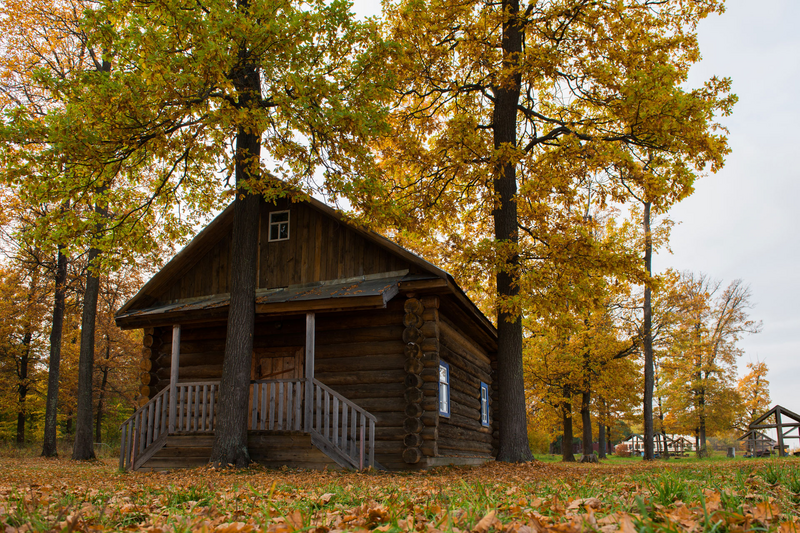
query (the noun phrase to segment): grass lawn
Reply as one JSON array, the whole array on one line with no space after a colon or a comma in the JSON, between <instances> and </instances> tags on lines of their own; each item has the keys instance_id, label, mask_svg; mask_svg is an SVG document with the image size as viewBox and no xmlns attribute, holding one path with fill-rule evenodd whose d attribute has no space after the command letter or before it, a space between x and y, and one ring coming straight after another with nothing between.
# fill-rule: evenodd
<instances>
[{"instance_id":1,"label":"grass lawn","mask_svg":"<svg viewBox=\"0 0 800 533\"><path fill-rule=\"evenodd\" d=\"M443 468L423 473L348 472L250 469L243 471L221 471L208 468L162 473L119 473L115 459L84 463L8 454L0 457L0 523L7 533L30 531L200 531L233 532L266 531L271 533L361 531L475 532L504 531L511 533L601 531L693 531L722 532L759 531L800 532L800 459L683 459L645 463L638 459L614 459L598 465L562 464L549 460L520 465L492 464L477 468Z\"/></svg>"}]
</instances>

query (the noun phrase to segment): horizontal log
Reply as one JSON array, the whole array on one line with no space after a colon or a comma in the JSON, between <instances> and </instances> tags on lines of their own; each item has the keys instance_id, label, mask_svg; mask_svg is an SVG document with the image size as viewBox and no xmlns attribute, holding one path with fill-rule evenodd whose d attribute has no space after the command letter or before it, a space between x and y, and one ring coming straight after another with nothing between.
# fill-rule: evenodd
<instances>
[{"instance_id":1,"label":"horizontal log","mask_svg":"<svg viewBox=\"0 0 800 533\"><path fill-rule=\"evenodd\" d=\"M423 352L439 352L439 338L425 338L420 344Z\"/></svg>"},{"instance_id":2,"label":"horizontal log","mask_svg":"<svg viewBox=\"0 0 800 533\"><path fill-rule=\"evenodd\" d=\"M438 384L439 378L439 371L438 367L430 367L422 369L419 373L421 380L427 382L437 382Z\"/></svg>"},{"instance_id":3,"label":"horizontal log","mask_svg":"<svg viewBox=\"0 0 800 533\"><path fill-rule=\"evenodd\" d=\"M420 330L414 326L410 326L405 328L402 333L402 339L405 344L411 343L420 344L424 338L424 336Z\"/></svg>"},{"instance_id":4,"label":"horizontal log","mask_svg":"<svg viewBox=\"0 0 800 533\"><path fill-rule=\"evenodd\" d=\"M430 440L421 442L423 443L418 447L424 456L431 457L435 457L438 453L438 446L436 441Z\"/></svg>"},{"instance_id":5,"label":"horizontal log","mask_svg":"<svg viewBox=\"0 0 800 533\"><path fill-rule=\"evenodd\" d=\"M415 464L419 462L422 457L422 453L419 448L406 448L402 453L403 461L409 464Z\"/></svg>"},{"instance_id":6,"label":"horizontal log","mask_svg":"<svg viewBox=\"0 0 800 533\"><path fill-rule=\"evenodd\" d=\"M200 353L179 353L179 363L181 367L186 367L202 365L222 365L224 358L223 352L204 352ZM171 368L171 354L161 354L156 361L159 367Z\"/></svg>"},{"instance_id":7,"label":"horizontal log","mask_svg":"<svg viewBox=\"0 0 800 533\"><path fill-rule=\"evenodd\" d=\"M363 398L374 398L383 397L396 399L400 405L403 405L403 396L405 389L402 380L396 383L378 384L370 383L350 385L339 385L331 387L337 392L349 399L354 401Z\"/></svg>"},{"instance_id":8,"label":"horizontal log","mask_svg":"<svg viewBox=\"0 0 800 533\"><path fill-rule=\"evenodd\" d=\"M404 303L404 309L406 313L411 313L420 314L424 311L424 307L422 303L418 299L414 298L408 298Z\"/></svg>"},{"instance_id":9,"label":"horizontal log","mask_svg":"<svg viewBox=\"0 0 800 533\"><path fill-rule=\"evenodd\" d=\"M404 380L406 387L411 388L417 388L421 387L423 382L422 377L418 374L411 373L407 373Z\"/></svg>"},{"instance_id":10,"label":"horizontal log","mask_svg":"<svg viewBox=\"0 0 800 533\"><path fill-rule=\"evenodd\" d=\"M406 343L404 346L404 353L405 357L410 359L412 358L417 359L422 356L422 350L419 344L415 343Z\"/></svg>"},{"instance_id":11,"label":"horizontal log","mask_svg":"<svg viewBox=\"0 0 800 533\"><path fill-rule=\"evenodd\" d=\"M445 438L440 435L440 437L437 442L439 448L443 453L447 450L454 450L466 452L476 452L480 453L491 454L492 450L491 444L478 442L473 440L464 440Z\"/></svg>"},{"instance_id":12,"label":"horizontal log","mask_svg":"<svg viewBox=\"0 0 800 533\"><path fill-rule=\"evenodd\" d=\"M406 327L413 327L420 328L424 324L424 320L420 314L410 313L405 313L403 320L403 325Z\"/></svg>"},{"instance_id":13,"label":"horizontal log","mask_svg":"<svg viewBox=\"0 0 800 533\"><path fill-rule=\"evenodd\" d=\"M451 373L460 379L477 387L480 381L492 385L493 381L490 374L483 369L464 358L459 354L451 350L443 344L440 353L441 358L451 364Z\"/></svg>"},{"instance_id":14,"label":"horizontal log","mask_svg":"<svg viewBox=\"0 0 800 533\"><path fill-rule=\"evenodd\" d=\"M359 399L354 403L363 409L371 413L382 412L404 412L402 398L391 398L377 397L375 398L363 398Z\"/></svg>"},{"instance_id":15,"label":"horizontal log","mask_svg":"<svg viewBox=\"0 0 800 533\"><path fill-rule=\"evenodd\" d=\"M398 370L404 367L406 360L401 354L391 353L375 357L362 356L348 357L328 358L320 359L315 362L315 372L344 372Z\"/></svg>"},{"instance_id":16,"label":"horizontal log","mask_svg":"<svg viewBox=\"0 0 800 533\"><path fill-rule=\"evenodd\" d=\"M473 407L468 407L461 404L457 402L451 402L451 413L453 414L462 416L476 421L480 423L480 410Z\"/></svg>"},{"instance_id":17,"label":"horizontal log","mask_svg":"<svg viewBox=\"0 0 800 533\"><path fill-rule=\"evenodd\" d=\"M480 442L491 444L494 439L490 433L486 432L476 431L444 423L441 423L438 428L438 435L444 438L463 440L473 440Z\"/></svg>"},{"instance_id":18,"label":"horizontal log","mask_svg":"<svg viewBox=\"0 0 800 533\"><path fill-rule=\"evenodd\" d=\"M349 372L315 372L315 378L327 385L333 387L339 385L352 385L364 383L378 384L393 383L403 383L407 374L401 368L396 370L353 371Z\"/></svg>"},{"instance_id":19,"label":"horizontal log","mask_svg":"<svg viewBox=\"0 0 800 533\"><path fill-rule=\"evenodd\" d=\"M439 330L438 323L434 321L425 321L420 329L420 330L423 335L428 338L439 338Z\"/></svg>"},{"instance_id":20,"label":"horizontal log","mask_svg":"<svg viewBox=\"0 0 800 533\"><path fill-rule=\"evenodd\" d=\"M477 344L474 341L463 334L444 319L439 321L440 338L442 343L449 345L450 349L461 354L471 360L477 365L484 364L483 368L485 372L489 373L491 366L491 361L487 353Z\"/></svg>"},{"instance_id":21,"label":"horizontal log","mask_svg":"<svg viewBox=\"0 0 800 533\"><path fill-rule=\"evenodd\" d=\"M416 417L407 417L404 421L403 427L407 434L412 433L418 433L422 430L424 426L422 420Z\"/></svg>"},{"instance_id":22,"label":"horizontal log","mask_svg":"<svg viewBox=\"0 0 800 533\"><path fill-rule=\"evenodd\" d=\"M459 427L475 431L489 433L492 428L487 428L482 426L479 421L478 421L452 412L449 418L441 417L440 425L444 425L448 424Z\"/></svg>"},{"instance_id":23,"label":"horizontal log","mask_svg":"<svg viewBox=\"0 0 800 533\"><path fill-rule=\"evenodd\" d=\"M317 359L359 356L376 356L390 354L403 354L405 346L401 339L387 341L356 342L327 345L317 343L315 347L315 356Z\"/></svg>"},{"instance_id":24,"label":"horizontal log","mask_svg":"<svg viewBox=\"0 0 800 533\"><path fill-rule=\"evenodd\" d=\"M412 359L407 359L404 363L404 369L407 373L414 374L419 374L423 371L424 367L423 363L419 359L415 359L411 358Z\"/></svg>"},{"instance_id":25,"label":"horizontal log","mask_svg":"<svg viewBox=\"0 0 800 533\"><path fill-rule=\"evenodd\" d=\"M156 338L152 335L147 335L146 333L143 338L143 343L144 347L148 348L152 348L156 343L157 342Z\"/></svg>"},{"instance_id":26,"label":"horizontal log","mask_svg":"<svg viewBox=\"0 0 800 533\"><path fill-rule=\"evenodd\" d=\"M149 372L153 367L153 361L149 358L142 358L144 359L140 359L139 366L140 370L144 371L145 372Z\"/></svg>"},{"instance_id":27,"label":"horizontal log","mask_svg":"<svg viewBox=\"0 0 800 533\"><path fill-rule=\"evenodd\" d=\"M371 413L377 418L376 426L402 426L407 418L404 413L400 412L375 412Z\"/></svg>"},{"instance_id":28,"label":"horizontal log","mask_svg":"<svg viewBox=\"0 0 800 533\"><path fill-rule=\"evenodd\" d=\"M422 315L423 321L432 321L437 322L439 319L439 313L438 309L434 308L426 308Z\"/></svg>"},{"instance_id":29,"label":"horizontal log","mask_svg":"<svg viewBox=\"0 0 800 533\"><path fill-rule=\"evenodd\" d=\"M399 427L376 426L376 440L392 440L401 444L406 434L406 433L401 424ZM418 433L422 436L423 440L435 440L438 436L438 429L435 427L424 426L422 430Z\"/></svg>"},{"instance_id":30,"label":"horizontal log","mask_svg":"<svg viewBox=\"0 0 800 533\"><path fill-rule=\"evenodd\" d=\"M417 403L410 403L405 406L404 412L406 416L414 418L421 416L423 414L424 410L421 404Z\"/></svg>"},{"instance_id":31,"label":"horizontal log","mask_svg":"<svg viewBox=\"0 0 800 533\"><path fill-rule=\"evenodd\" d=\"M404 446L409 447L417 447L421 445L423 441L422 436L418 433L410 433L406 434L403 440Z\"/></svg>"},{"instance_id":32,"label":"horizontal log","mask_svg":"<svg viewBox=\"0 0 800 533\"><path fill-rule=\"evenodd\" d=\"M420 298L420 301L425 309L439 309L439 296L433 295L429 296L424 296Z\"/></svg>"},{"instance_id":33,"label":"horizontal log","mask_svg":"<svg viewBox=\"0 0 800 533\"><path fill-rule=\"evenodd\" d=\"M222 364L218 365L202 365L179 368L178 376L180 380L185 381L195 379L219 379L222 375ZM156 372L158 378L167 379L170 377L170 368L164 368L160 367Z\"/></svg>"},{"instance_id":34,"label":"horizontal log","mask_svg":"<svg viewBox=\"0 0 800 533\"><path fill-rule=\"evenodd\" d=\"M423 393L421 389L417 387L411 387L405 389L404 394L404 399L407 404L420 403L423 399Z\"/></svg>"},{"instance_id":35,"label":"horizontal log","mask_svg":"<svg viewBox=\"0 0 800 533\"><path fill-rule=\"evenodd\" d=\"M460 390L454 388L451 383L450 391L451 401L473 410L477 413L480 411L481 406L480 397L480 390L472 390L473 394L467 394Z\"/></svg>"},{"instance_id":36,"label":"horizontal log","mask_svg":"<svg viewBox=\"0 0 800 533\"><path fill-rule=\"evenodd\" d=\"M159 379L157 375L153 373L147 372L140 372L140 382L144 385L148 385L157 383Z\"/></svg>"}]
</instances>

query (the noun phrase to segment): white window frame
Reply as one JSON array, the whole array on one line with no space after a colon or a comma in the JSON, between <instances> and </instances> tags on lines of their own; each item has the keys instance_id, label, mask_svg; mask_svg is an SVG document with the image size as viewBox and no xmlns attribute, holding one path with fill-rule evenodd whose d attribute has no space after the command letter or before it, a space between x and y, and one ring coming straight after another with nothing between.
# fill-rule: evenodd
<instances>
[{"instance_id":1,"label":"white window frame","mask_svg":"<svg viewBox=\"0 0 800 533\"><path fill-rule=\"evenodd\" d=\"M443 361L440 361L439 366L439 415L443 417L449 418L451 413L450 381L450 368L449 364ZM444 382L442 379L442 369L445 370Z\"/></svg>"},{"instance_id":2,"label":"white window frame","mask_svg":"<svg viewBox=\"0 0 800 533\"><path fill-rule=\"evenodd\" d=\"M481 422L482 426L486 427L490 427L489 399L489 389L488 384L484 382L480 382L480 389L481 411Z\"/></svg>"},{"instance_id":3,"label":"white window frame","mask_svg":"<svg viewBox=\"0 0 800 533\"><path fill-rule=\"evenodd\" d=\"M291 232L290 215L290 210L285 210L283 211L274 211L269 213L268 242L275 242L289 240ZM286 214L287 216L285 221L274 221L272 216ZM281 224L286 224L286 237L280 238L280 228ZM272 238L272 230L273 226L278 228L277 232L278 236L277 238Z\"/></svg>"}]
</instances>

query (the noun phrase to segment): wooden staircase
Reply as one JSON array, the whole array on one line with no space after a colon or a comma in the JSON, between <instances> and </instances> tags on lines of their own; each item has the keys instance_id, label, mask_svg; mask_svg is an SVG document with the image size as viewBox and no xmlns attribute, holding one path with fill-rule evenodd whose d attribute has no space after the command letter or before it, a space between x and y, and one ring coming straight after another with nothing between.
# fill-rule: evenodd
<instances>
[{"instance_id":1,"label":"wooden staircase","mask_svg":"<svg viewBox=\"0 0 800 533\"><path fill-rule=\"evenodd\" d=\"M251 384L248 448L253 460L270 467L289 466L307 468L341 467L349 469L382 468L374 459L375 437L375 417L316 380L309 384L305 379L255 380ZM121 427L122 444L120 458L120 470L159 470L200 466L207 463L210 456L217 411L219 382L178 383L173 392L166 388L135 412Z\"/></svg>"}]
</instances>

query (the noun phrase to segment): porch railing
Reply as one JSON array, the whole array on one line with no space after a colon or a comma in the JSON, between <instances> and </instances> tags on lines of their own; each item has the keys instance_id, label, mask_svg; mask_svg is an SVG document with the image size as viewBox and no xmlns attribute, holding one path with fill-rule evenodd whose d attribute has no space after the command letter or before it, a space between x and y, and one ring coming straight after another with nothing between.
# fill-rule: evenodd
<instances>
[{"instance_id":1,"label":"porch railing","mask_svg":"<svg viewBox=\"0 0 800 533\"><path fill-rule=\"evenodd\" d=\"M317 436L315 444L335 460L334 454L340 455L347 464L342 466L361 469L375 465L374 455L375 449L375 431L376 417L369 413L327 386L314 379L313 384L312 418L311 423L312 436Z\"/></svg>"},{"instance_id":2,"label":"porch railing","mask_svg":"<svg viewBox=\"0 0 800 533\"><path fill-rule=\"evenodd\" d=\"M251 381L248 423L248 430L287 431L304 431L304 427L310 430L314 444L343 467L361 469L374 465L375 431L376 417L315 379L310 390L312 396L310 406L305 403L306 379L276 379ZM168 435L184 433L214 433L219 393L219 382L178 383L175 390L175 419L170 425L170 389L166 387L121 425L120 469L136 470L162 447ZM310 417L308 426L303 422Z\"/></svg>"}]
</instances>

